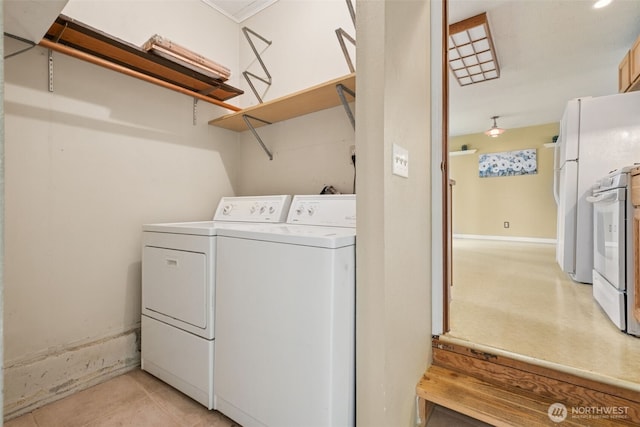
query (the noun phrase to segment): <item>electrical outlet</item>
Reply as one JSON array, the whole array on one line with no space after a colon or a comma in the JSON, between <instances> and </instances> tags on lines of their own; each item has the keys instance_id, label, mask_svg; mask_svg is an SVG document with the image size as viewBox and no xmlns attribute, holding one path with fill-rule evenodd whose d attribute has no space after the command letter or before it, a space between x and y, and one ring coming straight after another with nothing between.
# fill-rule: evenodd
<instances>
[{"instance_id":1,"label":"electrical outlet","mask_svg":"<svg viewBox=\"0 0 640 427\"><path fill-rule=\"evenodd\" d=\"M506 229L510 227L510 223L508 221L504 221L503 226Z\"/></svg>"}]
</instances>

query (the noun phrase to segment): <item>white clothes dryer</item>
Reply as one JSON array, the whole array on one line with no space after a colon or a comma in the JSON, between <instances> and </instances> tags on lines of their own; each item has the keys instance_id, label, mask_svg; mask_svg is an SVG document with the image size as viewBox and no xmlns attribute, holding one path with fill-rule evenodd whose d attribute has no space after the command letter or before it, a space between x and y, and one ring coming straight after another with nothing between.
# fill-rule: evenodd
<instances>
[{"instance_id":1,"label":"white clothes dryer","mask_svg":"<svg viewBox=\"0 0 640 427\"><path fill-rule=\"evenodd\" d=\"M214 402L214 389L213 366L215 336L214 329L216 258L218 230L232 225L238 228L258 223L276 223L285 221L291 196L264 196L260 197L223 197L219 203L213 221L155 224L143 224L142 266L141 368L166 382L212 410Z\"/></svg>"},{"instance_id":2,"label":"white clothes dryer","mask_svg":"<svg viewBox=\"0 0 640 427\"><path fill-rule=\"evenodd\" d=\"M219 231L216 278L216 341L214 369L216 379L215 408L245 427L338 427L353 426L355 417L355 195L322 195L318 196L294 196L287 224L255 225L244 228L230 227Z\"/></svg>"}]
</instances>

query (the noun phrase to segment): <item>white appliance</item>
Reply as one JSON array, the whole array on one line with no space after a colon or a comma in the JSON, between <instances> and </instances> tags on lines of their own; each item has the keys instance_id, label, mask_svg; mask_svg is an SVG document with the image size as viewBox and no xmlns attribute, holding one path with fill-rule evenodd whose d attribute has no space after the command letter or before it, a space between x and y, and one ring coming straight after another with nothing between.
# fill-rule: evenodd
<instances>
[{"instance_id":1,"label":"white appliance","mask_svg":"<svg viewBox=\"0 0 640 427\"><path fill-rule=\"evenodd\" d=\"M634 208L631 202L629 183L632 166L619 169L599 180L593 188L593 196L586 199L593 204L594 220L594 248L593 293L595 299L614 324L621 330L627 333L640 336L640 323L634 316L635 287L633 222Z\"/></svg>"},{"instance_id":2,"label":"white appliance","mask_svg":"<svg viewBox=\"0 0 640 427\"><path fill-rule=\"evenodd\" d=\"M214 319L217 232L220 228L233 225L237 227L261 222L268 223L285 222L291 196L264 196L260 197L223 197L219 203L213 221L157 224L143 225L142 270L141 368L161 379L207 407L213 410L214 396L213 360L214 354Z\"/></svg>"},{"instance_id":3,"label":"white appliance","mask_svg":"<svg viewBox=\"0 0 640 427\"><path fill-rule=\"evenodd\" d=\"M581 98L570 101L565 110L561 123L559 136L555 149L554 197L558 206L557 215L557 238L556 259L560 267L576 282L592 283L593 255L593 230L592 207L585 199L591 195L591 187L596 180L613 170L620 168L640 158L640 91L592 98Z\"/></svg>"},{"instance_id":4,"label":"white appliance","mask_svg":"<svg viewBox=\"0 0 640 427\"><path fill-rule=\"evenodd\" d=\"M336 427L353 426L355 421L355 224L356 218L355 195L322 195L318 196L294 196L286 224L221 230L218 238L216 308L215 400L217 409L245 427Z\"/></svg>"}]
</instances>

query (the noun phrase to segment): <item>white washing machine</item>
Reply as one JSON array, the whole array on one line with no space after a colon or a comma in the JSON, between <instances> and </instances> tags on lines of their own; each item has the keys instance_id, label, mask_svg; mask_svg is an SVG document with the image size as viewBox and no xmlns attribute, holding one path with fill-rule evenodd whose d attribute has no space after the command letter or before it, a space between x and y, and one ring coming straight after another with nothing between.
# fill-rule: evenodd
<instances>
[{"instance_id":1,"label":"white washing machine","mask_svg":"<svg viewBox=\"0 0 640 427\"><path fill-rule=\"evenodd\" d=\"M355 195L324 195L320 196L294 196L289 213L287 224L257 225L242 229L231 227L219 231L216 279L216 341L214 371L216 379L215 396L216 408L245 427L354 426L355 416L355 260L356 220Z\"/></svg>"},{"instance_id":2,"label":"white washing machine","mask_svg":"<svg viewBox=\"0 0 640 427\"><path fill-rule=\"evenodd\" d=\"M161 379L207 407L213 410L214 396L213 360L214 356L214 322L217 234L219 229L232 225L238 228L249 224L285 222L291 196L265 196L261 197L222 197L212 221L156 224L143 225L142 272L141 364L142 369Z\"/></svg>"}]
</instances>

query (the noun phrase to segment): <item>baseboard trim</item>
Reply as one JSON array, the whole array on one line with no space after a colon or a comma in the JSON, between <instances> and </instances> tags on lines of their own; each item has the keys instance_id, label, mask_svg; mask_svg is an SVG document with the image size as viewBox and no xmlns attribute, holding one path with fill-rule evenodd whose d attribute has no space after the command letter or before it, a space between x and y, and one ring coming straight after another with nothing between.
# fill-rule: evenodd
<instances>
[{"instance_id":1,"label":"baseboard trim","mask_svg":"<svg viewBox=\"0 0 640 427\"><path fill-rule=\"evenodd\" d=\"M4 367L4 417L5 421L32 411L37 408L110 379L134 369L140 365L140 328L135 328L121 333L62 349L53 353L11 361Z\"/></svg>"},{"instance_id":2,"label":"baseboard trim","mask_svg":"<svg viewBox=\"0 0 640 427\"><path fill-rule=\"evenodd\" d=\"M508 241L528 243L556 244L557 240L556 239L540 238L531 237L515 236L497 236L483 235L461 234L453 234L453 238L458 239L490 240L503 241Z\"/></svg>"}]
</instances>

